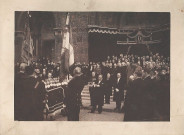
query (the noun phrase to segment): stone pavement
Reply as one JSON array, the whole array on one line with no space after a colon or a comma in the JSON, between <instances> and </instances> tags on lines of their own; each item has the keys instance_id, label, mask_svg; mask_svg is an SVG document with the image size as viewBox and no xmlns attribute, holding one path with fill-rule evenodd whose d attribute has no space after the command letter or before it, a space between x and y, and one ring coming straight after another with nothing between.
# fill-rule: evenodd
<instances>
[{"instance_id":1,"label":"stone pavement","mask_svg":"<svg viewBox=\"0 0 184 135\"><path fill-rule=\"evenodd\" d=\"M114 108L116 107L116 103L112 101L112 95L111 97L110 104L104 104L102 113L100 114L99 115L97 109L95 113L90 113L91 108L90 103L89 89L86 85L82 93L82 102L83 106L81 107L80 114L80 121L123 121L124 117L124 113L122 113L114 112ZM55 116L55 121L67 121L67 117L66 116L62 116L58 110Z\"/></svg>"},{"instance_id":2,"label":"stone pavement","mask_svg":"<svg viewBox=\"0 0 184 135\"><path fill-rule=\"evenodd\" d=\"M97 111L94 113L89 113L89 110L83 109L81 109L79 119L80 117L80 121L123 121L124 118L124 114L122 113L110 112L106 112L104 111L100 114L99 115ZM57 116L56 114L55 121L67 121L67 117L65 116L63 116L59 114Z\"/></svg>"},{"instance_id":3,"label":"stone pavement","mask_svg":"<svg viewBox=\"0 0 184 135\"><path fill-rule=\"evenodd\" d=\"M114 108L116 107L116 103L113 101L111 101L110 104L104 104L103 109L103 111L108 112L114 112ZM85 109L91 110L92 107L90 105L90 100L82 100L83 107L80 108ZM122 104L123 106L123 103Z\"/></svg>"},{"instance_id":4,"label":"stone pavement","mask_svg":"<svg viewBox=\"0 0 184 135\"><path fill-rule=\"evenodd\" d=\"M111 102L110 104L104 104L102 113L100 114L99 115L97 110L96 109L95 113L90 113L91 108L90 104L90 100L85 100L81 101L83 102L83 107L81 107L80 114L80 121L123 121L124 117L124 113L122 113L114 112L114 109L116 105L115 106L115 102ZM55 121L67 121L67 117L66 116L62 116L59 111L57 114L56 112Z\"/></svg>"}]
</instances>

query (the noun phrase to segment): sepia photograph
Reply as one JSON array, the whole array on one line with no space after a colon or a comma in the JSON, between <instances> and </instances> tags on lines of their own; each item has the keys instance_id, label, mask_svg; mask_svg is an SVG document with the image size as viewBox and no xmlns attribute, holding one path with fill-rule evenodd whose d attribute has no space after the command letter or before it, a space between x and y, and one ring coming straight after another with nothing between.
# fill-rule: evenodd
<instances>
[{"instance_id":1,"label":"sepia photograph","mask_svg":"<svg viewBox=\"0 0 184 135\"><path fill-rule=\"evenodd\" d=\"M95 121L136 122L151 122L155 121L159 122L170 121L170 31L171 17L170 12L82 12L40 11L14 11L14 121Z\"/></svg>"}]
</instances>

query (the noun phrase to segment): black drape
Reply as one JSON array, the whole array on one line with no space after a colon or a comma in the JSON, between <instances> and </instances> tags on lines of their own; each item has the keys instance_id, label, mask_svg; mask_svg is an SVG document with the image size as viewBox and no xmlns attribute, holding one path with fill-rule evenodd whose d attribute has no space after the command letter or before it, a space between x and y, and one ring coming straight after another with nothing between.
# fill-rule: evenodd
<instances>
[{"instance_id":1,"label":"black drape","mask_svg":"<svg viewBox=\"0 0 184 135\"><path fill-rule=\"evenodd\" d=\"M89 33L88 42L89 42L89 46L88 50L89 54L89 61L93 61L96 62L101 61L105 61L108 55L109 56L113 56L111 55L119 56L120 53L126 54L128 49L128 45L117 45L117 41L119 40L119 36L121 35L114 34L98 33Z\"/></svg>"},{"instance_id":2,"label":"black drape","mask_svg":"<svg viewBox=\"0 0 184 135\"><path fill-rule=\"evenodd\" d=\"M89 33L88 39L89 45L88 49L89 55L89 61L97 62L106 60L107 56L113 56L111 55L119 56L120 53L127 54L128 48L130 45L131 47L128 54L132 54L140 56L147 55L149 55L148 47L144 44L135 44L129 45L117 44L117 41L126 41L126 36L121 34L116 34L102 33L92 32L94 33ZM169 56L170 54L170 33L169 31L166 31L162 32L158 32L153 34L153 40L159 40L162 42L158 44L152 44L148 45L149 47L149 49L153 54L158 53L163 54L161 55ZM136 40L134 39L128 39L131 40Z\"/></svg>"},{"instance_id":3,"label":"black drape","mask_svg":"<svg viewBox=\"0 0 184 135\"><path fill-rule=\"evenodd\" d=\"M153 40L159 40L162 42L158 44L154 44L148 46L150 46L150 51L151 51L154 53L152 54L159 53L167 57L170 56L170 31L168 30L166 31L165 31L153 33L153 37L152 35Z\"/></svg>"},{"instance_id":4,"label":"black drape","mask_svg":"<svg viewBox=\"0 0 184 135\"><path fill-rule=\"evenodd\" d=\"M136 55L141 56L149 55L149 52L147 46L144 44L138 44L134 45L131 45L131 46L130 50L128 54L132 54Z\"/></svg>"},{"instance_id":5,"label":"black drape","mask_svg":"<svg viewBox=\"0 0 184 135\"><path fill-rule=\"evenodd\" d=\"M110 48L112 48L112 44L113 45L115 41L115 37L110 35L110 34L93 33L90 33L89 36L89 49L88 47L89 51L88 50L89 54L89 61L93 61L98 62L96 61L101 61L105 60L107 56L111 54Z\"/></svg>"}]
</instances>

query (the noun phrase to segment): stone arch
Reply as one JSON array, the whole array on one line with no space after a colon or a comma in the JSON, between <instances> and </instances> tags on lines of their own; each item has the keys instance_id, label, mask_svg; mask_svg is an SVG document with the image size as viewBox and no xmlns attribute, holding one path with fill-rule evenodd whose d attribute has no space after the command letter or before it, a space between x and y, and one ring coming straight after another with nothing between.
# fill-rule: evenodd
<instances>
[{"instance_id":1,"label":"stone arch","mask_svg":"<svg viewBox=\"0 0 184 135\"><path fill-rule=\"evenodd\" d=\"M15 11L15 31L23 31L25 27L25 20L27 15L27 11ZM42 12L34 11L30 11L31 16L32 15L37 14L46 14L50 16L52 19L53 17L54 22L54 26L57 27L58 18L57 13L53 12Z\"/></svg>"},{"instance_id":2,"label":"stone arch","mask_svg":"<svg viewBox=\"0 0 184 135\"><path fill-rule=\"evenodd\" d=\"M55 42L54 29L58 24L57 25L58 19L56 13L52 12L46 12L30 11L31 18L29 20L30 27L31 31L31 33L35 47L35 53L34 51L35 57L35 59L42 57L43 53L42 54L43 48L43 40L49 40L50 38L53 42L53 43L55 47ZM21 49L22 43L24 39L24 32L27 14L27 11L16 11L15 14L15 62L20 61L21 61ZM44 36L44 39L43 38ZM54 54L53 55L54 57Z\"/></svg>"}]
</instances>

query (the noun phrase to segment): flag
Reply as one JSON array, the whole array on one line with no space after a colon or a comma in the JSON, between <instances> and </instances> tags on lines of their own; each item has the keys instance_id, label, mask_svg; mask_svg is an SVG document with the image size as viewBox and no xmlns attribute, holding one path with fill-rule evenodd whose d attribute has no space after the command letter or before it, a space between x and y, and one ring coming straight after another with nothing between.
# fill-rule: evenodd
<instances>
[{"instance_id":1,"label":"flag","mask_svg":"<svg viewBox=\"0 0 184 135\"><path fill-rule=\"evenodd\" d=\"M31 38L31 34L29 24L29 13L28 15L25 22L24 37L25 37L23 43L22 42L22 47L21 54L22 62L27 63L29 65L30 62L33 56L34 47L33 44L33 39Z\"/></svg>"},{"instance_id":2,"label":"flag","mask_svg":"<svg viewBox=\"0 0 184 135\"><path fill-rule=\"evenodd\" d=\"M30 40L29 41L30 43L29 48L30 46L30 51L31 57L33 57L33 53L34 49L33 40L30 35Z\"/></svg>"},{"instance_id":3,"label":"flag","mask_svg":"<svg viewBox=\"0 0 184 135\"><path fill-rule=\"evenodd\" d=\"M73 65L74 63L74 52L72 42L72 35L71 30L69 24L69 15L68 13L66 20L66 25L63 36L63 45L61 51L61 56L65 56L61 58L64 59L64 64L65 70L64 68L65 72L69 73L69 67Z\"/></svg>"}]
</instances>

